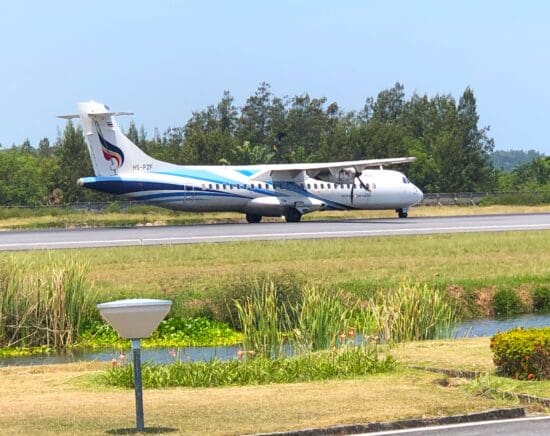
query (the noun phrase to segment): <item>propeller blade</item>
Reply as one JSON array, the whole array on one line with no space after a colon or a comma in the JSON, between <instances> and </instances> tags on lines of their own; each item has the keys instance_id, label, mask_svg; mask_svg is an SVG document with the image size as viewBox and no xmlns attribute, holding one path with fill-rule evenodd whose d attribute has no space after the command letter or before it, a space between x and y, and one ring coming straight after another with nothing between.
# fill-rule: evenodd
<instances>
[{"instance_id":1,"label":"propeller blade","mask_svg":"<svg viewBox=\"0 0 550 436\"><path fill-rule=\"evenodd\" d=\"M353 196L355 184L355 180L354 179L351 187L351 192L350 197L351 203L353 206L354 198L354 194Z\"/></svg>"}]
</instances>

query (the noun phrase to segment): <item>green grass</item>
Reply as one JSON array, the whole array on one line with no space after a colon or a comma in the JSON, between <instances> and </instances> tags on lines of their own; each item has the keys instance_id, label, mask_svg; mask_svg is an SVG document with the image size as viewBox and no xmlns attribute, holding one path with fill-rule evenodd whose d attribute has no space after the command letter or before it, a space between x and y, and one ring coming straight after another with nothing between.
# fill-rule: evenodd
<instances>
[{"instance_id":1,"label":"green grass","mask_svg":"<svg viewBox=\"0 0 550 436\"><path fill-rule=\"evenodd\" d=\"M216 359L205 362L176 362L172 364L152 364L148 363L143 365L143 384L145 388L158 388L179 386L186 387L211 387L277 383L291 383L333 379L344 379L392 371L395 367L395 361L389 356L379 356L376 346L345 347L290 357L281 357L274 359L261 356L223 362ZM104 380L108 385L122 387L133 387L133 368L130 364L112 368L105 373Z\"/></svg>"},{"instance_id":2,"label":"green grass","mask_svg":"<svg viewBox=\"0 0 550 436\"><path fill-rule=\"evenodd\" d=\"M510 378L501 377L490 374L479 377L470 383L470 389L476 393L498 398L499 396L506 395L514 396L518 394L523 394L543 398L550 399L550 380L534 381L517 380Z\"/></svg>"},{"instance_id":3,"label":"green grass","mask_svg":"<svg viewBox=\"0 0 550 436\"><path fill-rule=\"evenodd\" d=\"M432 287L443 289L454 284L461 288L464 308L476 303L476 290L493 286L512 288L546 286L550 280L550 231L533 231L529 232L515 232L383 237L324 240L240 242L170 246L105 248L77 250L39 251L8 254L3 252L0 257L13 257L41 267L53 261L63 262L69 256L91 265L88 275L98 293L98 301L129 297L148 297L174 299L174 315L183 316L210 315L215 302L231 286L238 287L245 275L290 273L312 283L335 289L339 288L365 299L372 298L379 289L390 289L398 286L404 278L427 283Z\"/></svg>"}]
</instances>

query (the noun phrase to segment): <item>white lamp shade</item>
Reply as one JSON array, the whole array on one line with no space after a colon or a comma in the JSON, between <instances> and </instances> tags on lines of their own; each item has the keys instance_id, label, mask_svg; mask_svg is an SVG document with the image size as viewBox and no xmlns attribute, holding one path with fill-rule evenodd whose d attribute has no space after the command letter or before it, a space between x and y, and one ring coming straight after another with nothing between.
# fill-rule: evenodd
<instances>
[{"instance_id":1,"label":"white lamp shade","mask_svg":"<svg viewBox=\"0 0 550 436\"><path fill-rule=\"evenodd\" d=\"M149 337L168 313L171 307L172 301L168 300L144 299L126 299L111 302L98 304L97 307L105 321L111 325L118 333L122 337L126 339L139 339Z\"/></svg>"}]
</instances>

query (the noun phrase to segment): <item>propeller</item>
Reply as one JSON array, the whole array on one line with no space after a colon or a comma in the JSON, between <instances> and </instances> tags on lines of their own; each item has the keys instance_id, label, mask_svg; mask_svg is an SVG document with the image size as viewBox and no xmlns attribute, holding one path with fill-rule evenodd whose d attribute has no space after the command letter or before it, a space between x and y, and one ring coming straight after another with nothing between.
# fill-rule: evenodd
<instances>
[{"instance_id":1,"label":"propeller","mask_svg":"<svg viewBox=\"0 0 550 436\"><path fill-rule=\"evenodd\" d=\"M366 190L370 192L369 186L364 183L360 177L361 173L361 172L356 169L354 169L355 171L352 183L350 197L351 203L352 205L354 201L354 197L355 179L359 180L359 185Z\"/></svg>"}]
</instances>

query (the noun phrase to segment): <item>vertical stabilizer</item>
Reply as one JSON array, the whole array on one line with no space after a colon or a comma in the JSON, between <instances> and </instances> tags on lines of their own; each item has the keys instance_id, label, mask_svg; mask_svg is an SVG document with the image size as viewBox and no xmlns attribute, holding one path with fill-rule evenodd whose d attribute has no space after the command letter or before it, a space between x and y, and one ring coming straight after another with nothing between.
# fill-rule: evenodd
<instances>
[{"instance_id":1,"label":"vertical stabilizer","mask_svg":"<svg viewBox=\"0 0 550 436\"><path fill-rule=\"evenodd\" d=\"M131 113L111 112L108 107L101 103L92 101L77 103L78 115L61 116L61 118L79 117L81 122L95 174L97 176L110 176L138 171L143 172L152 171L155 160L139 149L130 139L125 136L118 126L114 116L119 115L131 115Z\"/></svg>"}]
</instances>

